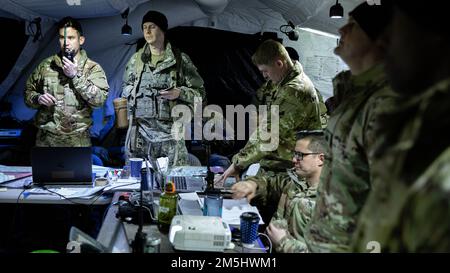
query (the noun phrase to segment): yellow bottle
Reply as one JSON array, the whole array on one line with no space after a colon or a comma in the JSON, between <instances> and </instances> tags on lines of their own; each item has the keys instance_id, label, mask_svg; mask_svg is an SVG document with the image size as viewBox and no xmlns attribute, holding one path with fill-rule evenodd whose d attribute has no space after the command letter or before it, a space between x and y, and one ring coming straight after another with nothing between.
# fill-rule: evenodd
<instances>
[{"instance_id":1,"label":"yellow bottle","mask_svg":"<svg viewBox=\"0 0 450 273\"><path fill-rule=\"evenodd\" d=\"M176 214L177 205L177 201L178 197L176 191L174 182L168 182L165 186L165 191L161 195L159 200L159 204L158 223L160 230L165 231L169 230L172 219Z\"/></svg>"}]
</instances>

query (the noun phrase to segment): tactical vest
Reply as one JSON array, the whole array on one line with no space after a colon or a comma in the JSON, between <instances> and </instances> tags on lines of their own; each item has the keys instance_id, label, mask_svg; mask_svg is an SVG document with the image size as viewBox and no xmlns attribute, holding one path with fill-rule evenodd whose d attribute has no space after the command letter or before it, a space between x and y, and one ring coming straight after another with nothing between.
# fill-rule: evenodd
<instances>
[{"instance_id":1,"label":"tactical vest","mask_svg":"<svg viewBox=\"0 0 450 273\"><path fill-rule=\"evenodd\" d=\"M161 90L169 89L176 86L178 87L183 84L182 58L181 53L177 48L172 47L172 51L174 55L176 64L175 71L170 67L165 69L170 69L170 73L160 73L161 71L154 73L158 68L156 67L152 72L148 61L145 64L140 56L137 56L135 64L135 75L137 75L132 92L132 96L131 105L133 106L134 114L134 118L139 119L157 119L163 121L168 121L172 120L171 115L171 109L176 105L176 101L168 100L163 98L159 95Z\"/></svg>"}]
</instances>

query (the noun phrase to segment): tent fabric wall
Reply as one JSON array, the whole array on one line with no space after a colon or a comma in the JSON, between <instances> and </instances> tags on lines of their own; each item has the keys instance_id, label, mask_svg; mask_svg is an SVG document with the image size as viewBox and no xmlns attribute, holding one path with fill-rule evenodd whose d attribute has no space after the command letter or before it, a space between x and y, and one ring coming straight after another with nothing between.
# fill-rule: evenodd
<instances>
[{"instance_id":1,"label":"tent fabric wall","mask_svg":"<svg viewBox=\"0 0 450 273\"><path fill-rule=\"evenodd\" d=\"M288 41L284 34L279 33L279 26L285 24L288 19L293 19L295 24L314 25L322 26L324 31L336 33L338 26L343 24L345 20L332 21L328 18L318 22L315 17L328 12L328 7L332 5L334 1L326 0L317 1L305 0L285 0L281 1L259 0L248 0L244 1L234 0L220 0L224 6L216 10L200 6L209 1L181 0L153 0L149 1L141 0L79 0L81 5L68 5L77 1L65 1L5 0L0 7L0 11L29 22L37 17L42 17L42 32L43 38L34 43L30 39L7 78L0 84L0 98L7 94L6 100L12 104L11 116L19 120L27 120L32 118L35 111L26 107L23 101L23 93L25 82L32 71L43 59L55 53L58 49L55 22L61 18L69 15L80 19L86 38L85 48L90 58L102 65L108 77L110 88L110 94L105 108L94 111L94 133L101 129L104 117L111 115L113 111L111 102L121 91L122 75L127 61L135 50L133 45L142 35L140 24L143 16L149 9L156 9L167 15L169 22L169 28L180 26L195 26L206 27L249 34L261 32L275 32L291 46L299 50L301 41L296 42ZM121 36L120 31L125 21L120 15L127 7L131 7L128 22L133 29L133 34L129 36ZM344 0L342 4L346 7L356 4L357 0ZM292 10L291 15L281 14L287 10ZM293 16L296 10L299 17L287 17Z\"/></svg>"}]
</instances>

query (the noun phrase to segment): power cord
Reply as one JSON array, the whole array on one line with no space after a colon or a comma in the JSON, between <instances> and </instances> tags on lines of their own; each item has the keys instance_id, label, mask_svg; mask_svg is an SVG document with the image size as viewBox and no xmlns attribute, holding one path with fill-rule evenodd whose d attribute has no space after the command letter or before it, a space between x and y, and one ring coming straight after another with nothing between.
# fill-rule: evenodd
<instances>
[{"instance_id":1,"label":"power cord","mask_svg":"<svg viewBox=\"0 0 450 273\"><path fill-rule=\"evenodd\" d=\"M256 250L260 250L269 251L269 253L272 253L272 243L270 239L266 234L262 233L257 233L260 235L262 235L267 238L267 239L269 243L269 247L245 247L245 246L241 244L242 250L243 253L244 251L244 249Z\"/></svg>"},{"instance_id":2,"label":"power cord","mask_svg":"<svg viewBox=\"0 0 450 273\"><path fill-rule=\"evenodd\" d=\"M75 202L70 199L75 199L79 197L71 198L67 197L57 192L51 190L44 186L38 186L41 188L45 190L62 198L65 200L66 200L72 203L72 204L81 205L86 205L86 204Z\"/></svg>"},{"instance_id":3,"label":"power cord","mask_svg":"<svg viewBox=\"0 0 450 273\"><path fill-rule=\"evenodd\" d=\"M130 197L130 201L131 203L135 203L135 206L140 206L140 200L138 194L139 196L140 192L132 192ZM149 207L145 206L145 202L143 207L142 205L142 207L146 209L149 213L150 218L154 221L157 221L157 219L153 214ZM154 205L154 202L151 202L151 200L143 200L152 205Z\"/></svg>"},{"instance_id":4,"label":"power cord","mask_svg":"<svg viewBox=\"0 0 450 273\"><path fill-rule=\"evenodd\" d=\"M269 243L269 253L272 253L272 243L269 237L269 236L264 233L259 233L257 234L262 235L267 238L267 239Z\"/></svg>"}]
</instances>

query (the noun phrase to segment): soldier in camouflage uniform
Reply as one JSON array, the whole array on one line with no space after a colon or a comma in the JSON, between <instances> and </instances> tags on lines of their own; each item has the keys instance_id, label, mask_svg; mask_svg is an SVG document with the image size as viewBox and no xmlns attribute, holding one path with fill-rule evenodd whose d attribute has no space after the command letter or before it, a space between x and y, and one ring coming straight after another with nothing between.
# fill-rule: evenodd
<instances>
[{"instance_id":1,"label":"soldier in camouflage uniform","mask_svg":"<svg viewBox=\"0 0 450 273\"><path fill-rule=\"evenodd\" d=\"M189 57L172 46L165 37L168 26L167 18L162 13L155 11L148 11L142 19L143 32L146 43L143 48L134 54L128 62L124 75L122 96L128 100L129 126L126 143L126 151L127 157L146 157L149 152L154 158L168 156L170 165L187 165L187 150L183 139L177 141L171 130L175 120L171 116L171 109L179 103L193 108L194 97L203 98L204 94L203 81Z\"/></svg>"},{"instance_id":2,"label":"soldier in camouflage uniform","mask_svg":"<svg viewBox=\"0 0 450 273\"><path fill-rule=\"evenodd\" d=\"M339 30L341 36L340 43L334 52L350 66L350 71L343 72L337 75L334 81L334 96L340 99L337 107L331 115L324 133L330 149L330 153L325 162L320 180L315 210L305 233L305 239L310 252L350 252L350 239L355 227L356 221L373 184L370 173L372 162L371 154L378 136L374 131L373 125L382 113L395 107L396 96L387 83L382 64L384 54L377 41L389 22L391 7L384 0L381 5L370 5L365 2L357 7L351 12L348 23ZM377 20L377 24L372 23Z\"/></svg>"},{"instance_id":3,"label":"soldier in camouflage uniform","mask_svg":"<svg viewBox=\"0 0 450 273\"><path fill-rule=\"evenodd\" d=\"M103 70L100 65L89 59L85 51L80 48L85 40L80 23L69 17L65 17L58 23L59 37L61 52L70 52L74 54L74 62L71 61L61 53L53 55L40 63L27 80L24 97L26 105L38 110L34 120L38 130L36 141L36 146L61 147L67 146L82 147L87 147L91 146L89 130L92 124L92 109L103 105L106 99L109 87ZM66 29L66 48L64 48L64 33Z\"/></svg>"},{"instance_id":4,"label":"soldier in camouflage uniform","mask_svg":"<svg viewBox=\"0 0 450 273\"><path fill-rule=\"evenodd\" d=\"M284 188L276 211L266 231L272 242L277 252L290 253L307 252L307 247L304 238L304 230L311 217L315 203L316 191L325 157L327 145L323 136L323 131L302 131L297 134L297 139L293 160L294 168L288 170L288 183ZM284 182L273 184L286 184Z\"/></svg>"},{"instance_id":5,"label":"soldier in camouflage uniform","mask_svg":"<svg viewBox=\"0 0 450 273\"><path fill-rule=\"evenodd\" d=\"M278 172L285 173L286 169L291 167L291 150L294 146L296 141L295 136L295 132L302 130L310 130L321 129L320 109L319 98L312 82L304 72L300 64L296 66L293 64L284 47L278 42L271 40L267 40L259 46L252 59L264 76L274 87L266 97L266 103L269 108L273 105L279 106L279 135L277 139L278 146L276 150L270 151L262 151L260 147L265 142L257 138L255 141L249 141L241 151L232 158L232 165L227 169L219 180L223 180L229 176L237 176L241 170L245 169L251 164L256 163L260 163L262 169L261 176L276 176ZM269 221L276 209L281 191L280 191L273 201L263 207L267 210L261 211L264 221ZM268 128L271 128L270 120L270 111L268 111ZM234 189L240 191L240 184L236 184ZM271 136L275 136L276 132L271 132Z\"/></svg>"},{"instance_id":6,"label":"soldier in camouflage uniform","mask_svg":"<svg viewBox=\"0 0 450 273\"><path fill-rule=\"evenodd\" d=\"M267 81L257 90L252 102L253 104L258 106L261 105L266 105L272 102L266 100L271 99L271 94L276 86L271 81ZM320 115L322 127L323 129L326 128L327 123L329 116L327 112L327 108L324 102L323 97L319 90L316 89L317 94L319 99L320 109ZM290 47L285 47L292 61L297 68L297 69L302 70L300 62L298 53L294 48Z\"/></svg>"},{"instance_id":7,"label":"soldier in camouflage uniform","mask_svg":"<svg viewBox=\"0 0 450 273\"><path fill-rule=\"evenodd\" d=\"M374 173L375 186L369 196L360 216L352 245L354 251L363 252L369 251L396 252L450 252L450 140L447 132L450 125L449 111L450 99L450 41L447 11L443 1L433 1L433 5L416 2L397 0L392 27L387 42L388 57L386 63L387 72L395 91L406 97L395 110L386 114L377 128L384 133L375 154L376 162Z\"/></svg>"}]
</instances>

